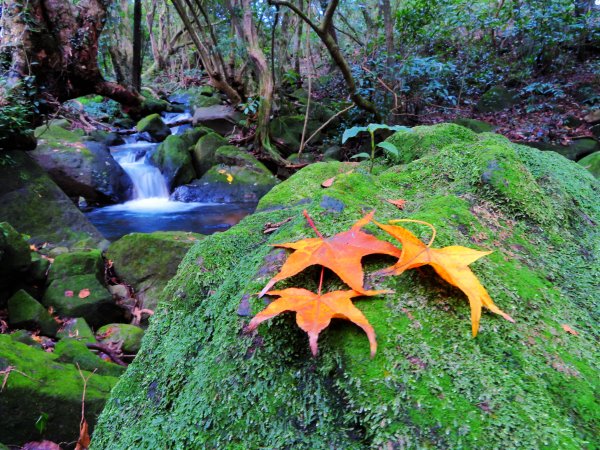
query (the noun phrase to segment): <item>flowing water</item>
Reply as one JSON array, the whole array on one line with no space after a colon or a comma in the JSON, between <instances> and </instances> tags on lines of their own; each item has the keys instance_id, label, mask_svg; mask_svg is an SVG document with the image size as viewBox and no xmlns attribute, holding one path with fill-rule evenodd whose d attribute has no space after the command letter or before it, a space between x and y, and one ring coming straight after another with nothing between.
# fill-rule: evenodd
<instances>
[{"instance_id":1,"label":"flowing water","mask_svg":"<svg viewBox=\"0 0 600 450\"><path fill-rule=\"evenodd\" d=\"M106 238L112 241L126 234L134 232L172 231L189 231L207 234L226 230L254 211L256 205L252 203L186 203L169 200L169 190L161 171L149 163L149 157L159 144L139 141L137 135L126 138L126 144L109 148L114 158L132 180L134 191L131 200L124 203L96 209L86 213L87 217ZM188 113L165 113L165 121L168 125L191 117ZM171 128L174 134L179 134L185 130L186 125Z\"/></svg>"}]
</instances>

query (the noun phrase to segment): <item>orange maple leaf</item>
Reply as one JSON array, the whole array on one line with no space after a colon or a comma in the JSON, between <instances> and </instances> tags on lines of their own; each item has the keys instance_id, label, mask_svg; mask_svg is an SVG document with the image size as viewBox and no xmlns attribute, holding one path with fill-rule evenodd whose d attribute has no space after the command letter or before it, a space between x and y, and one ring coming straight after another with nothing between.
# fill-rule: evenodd
<instances>
[{"instance_id":1,"label":"orange maple leaf","mask_svg":"<svg viewBox=\"0 0 600 450\"><path fill-rule=\"evenodd\" d=\"M395 206L401 210L403 210L405 206L407 200L401 199L394 200L388 199L386 201L391 204Z\"/></svg>"},{"instance_id":2,"label":"orange maple leaf","mask_svg":"<svg viewBox=\"0 0 600 450\"><path fill-rule=\"evenodd\" d=\"M482 306L503 317L510 322L515 322L512 318L497 307L468 265L492 252L483 252L460 246L451 246L439 249L431 248L406 229L398 226L381 224L374 221L377 225L402 243L402 255L396 264L390 268L384 269L378 273L384 275L399 275L406 270L430 264L438 274L446 281L462 290L468 297L471 310L472 333L475 337L478 332Z\"/></svg>"},{"instance_id":3,"label":"orange maple leaf","mask_svg":"<svg viewBox=\"0 0 600 450\"><path fill-rule=\"evenodd\" d=\"M364 295L369 295L371 291L364 291L363 282L364 275L361 263L362 257L373 254L386 254L391 256L400 257L401 251L391 244L361 231L360 228L371 221L374 213L373 211L355 223L350 230L337 234L330 238L310 238L291 243L277 244L273 246L287 248L295 250L288 258L277 275L273 277L259 294L259 297L263 296L276 282L295 275L312 265L321 265L328 268L337 274L350 288ZM306 213L309 223L313 225Z\"/></svg>"},{"instance_id":4,"label":"orange maple leaf","mask_svg":"<svg viewBox=\"0 0 600 450\"><path fill-rule=\"evenodd\" d=\"M579 333L569 326L570 325L565 324L560 325L562 326L563 330L570 334L577 336Z\"/></svg>"},{"instance_id":5,"label":"orange maple leaf","mask_svg":"<svg viewBox=\"0 0 600 450\"><path fill-rule=\"evenodd\" d=\"M363 329L367 335L370 345L371 358L375 355L377 346L374 329L360 310L352 303L351 299L365 294L353 290L343 291L335 291L323 294L316 294L303 288L287 288L289 289L269 291L267 294L281 297L271 303L254 317L245 330L252 331L261 323L286 311L296 312L296 321L299 327L308 334L310 347L313 355L316 356L318 349L317 343L320 332L330 324L332 318L339 318L349 320ZM388 291L370 291L370 295L376 295Z\"/></svg>"}]
</instances>

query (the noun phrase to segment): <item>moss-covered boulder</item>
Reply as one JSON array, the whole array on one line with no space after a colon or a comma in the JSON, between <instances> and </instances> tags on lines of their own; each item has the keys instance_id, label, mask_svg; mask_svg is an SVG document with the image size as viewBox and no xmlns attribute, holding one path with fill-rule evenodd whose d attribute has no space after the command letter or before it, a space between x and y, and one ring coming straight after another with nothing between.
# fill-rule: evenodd
<instances>
[{"instance_id":1,"label":"moss-covered boulder","mask_svg":"<svg viewBox=\"0 0 600 450\"><path fill-rule=\"evenodd\" d=\"M23 278L31 263L31 254L29 245L22 235L7 222L0 222L0 292L15 283L15 279Z\"/></svg>"},{"instance_id":2,"label":"moss-covered boulder","mask_svg":"<svg viewBox=\"0 0 600 450\"><path fill-rule=\"evenodd\" d=\"M456 124L444 123L432 126L418 126L408 130L399 131L385 140L395 145L399 153L398 162L404 163L408 163L423 156L427 153L436 152L449 145L457 142L470 143L475 143L478 139L476 134L472 131Z\"/></svg>"},{"instance_id":3,"label":"moss-covered boulder","mask_svg":"<svg viewBox=\"0 0 600 450\"><path fill-rule=\"evenodd\" d=\"M229 105L212 105L214 106L200 107L193 107L193 117L192 122L194 126L199 125L205 126L222 135L229 135L237 125L240 118L240 113L233 107Z\"/></svg>"},{"instance_id":4,"label":"moss-covered boulder","mask_svg":"<svg viewBox=\"0 0 600 450\"><path fill-rule=\"evenodd\" d=\"M150 158L151 163L159 168L165 179L170 191L178 186L189 182L194 179L196 175L192 162L192 158L189 149L189 144L187 140L177 135L169 136L168 138L158 146Z\"/></svg>"},{"instance_id":5,"label":"moss-covered boulder","mask_svg":"<svg viewBox=\"0 0 600 450\"><path fill-rule=\"evenodd\" d=\"M365 167L333 162L312 164L273 189L259 204L259 211L227 231L209 236L192 247L164 292L164 300L145 335L141 351L113 391L93 437L93 448L171 447L192 448L480 448L597 448L600 417L597 341L599 337L596 281L600 275L597 225L600 221L599 183L588 171L558 155L512 144L503 137L487 133L478 135L452 126L416 130L425 146L411 145L412 162L389 167L377 165L372 175ZM434 247L458 245L494 252L470 266L498 305L517 321L513 324L489 312L483 314L478 337L471 338L470 309L464 293L448 285L429 268L411 270L398 277L366 278L370 287L394 289L394 294L355 300L377 332L378 354L371 360L365 332L345 321L334 321L319 337L319 357L312 358L306 334L297 328L292 314L285 314L260 326L255 334L243 334L243 328L266 303L255 295L280 268L286 253L269 245L316 237L301 213L306 208L325 237L345 230L372 208L380 222L400 218L429 221L438 229ZM319 270L315 268L276 285L277 289L294 286L317 289ZM394 259L370 258L364 261L367 274L393 263ZM429 228L406 223L425 242L431 237ZM262 233L266 224L291 219L268 236ZM326 196L345 206L334 210L321 206ZM407 200L403 212L384 200L399 198ZM326 290L342 286L330 273L326 279ZM387 237L372 224L365 229L383 239ZM323 190L321 182L335 176L332 187ZM569 325L578 335L568 333L562 325ZM445 129L449 136L431 136Z\"/></svg>"},{"instance_id":6,"label":"moss-covered boulder","mask_svg":"<svg viewBox=\"0 0 600 450\"><path fill-rule=\"evenodd\" d=\"M156 232L152 233L132 233L124 236L111 244L106 253L107 258L113 261L113 266L117 275L133 287L139 300L142 300L144 307L152 310L156 308L160 294L168 282L175 274L179 264L187 252L196 241L202 239L202 235L193 233L175 232Z\"/></svg>"},{"instance_id":7,"label":"moss-covered boulder","mask_svg":"<svg viewBox=\"0 0 600 450\"><path fill-rule=\"evenodd\" d=\"M466 118L459 118L454 120L453 119L453 123L462 126L471 130L477 133L488 132L493 132L494 126L486 122L474 119Z\"/></svg>"},{"instance_id":8,"label":"moss-covered boulder","mask_svg":"<svg viewBox=\"0 0 600 450\"><path fill-rule=\"evenodd\" d=\"M94 141L83 141L81 136L56 125L52 125L39 129L38 147L29 154L50 176L66 194L74 198L83 197L90 202L101 203L121 202L129 198L132 192L133 186L129 177L112 156L107 145Z\"/></svg>"},{"instance_id":9,"label":"moss-covered boulder","mask_svg":"<svg viewBox=\"0 0 600 450\"><path fill-rule=\"evenodd\" d=\"M79 251L67 253L63 253L56 256L53 261L48 272L48 278L49 282L59 279L65 279L72 276L85 275L94 275L100 283L104 278L104 261L100 250L90 250L86 251Z\"/></svg>"},{"instance_id":10,"label":"moss-covered boulder","mask_svg":"<svg viewBox=\"0 0 600 450\"><path fill-rule=\"evenodd\" d=\"M85 342L72 338L64 338L57 343L54 350L58 362L69 363L77 365L83 370L94 372L100 375L107 375L115 377L119 376L125 371L125 367L114 363L105 361L95 354L87 347Z\"/></svg>"},{"instance_id":11,"label":"moss-covered boulder","mask_svg":"<svg viewBox=\"0 0 600 450\"><path fill-rule=\"evenodd\" d=\"M199 139L209 133L213 132L213 130L207 127L199 126L198 127L188 128L184 133L179 136L183 139L189 150L192 151Z\"/></svg>"},{"instance_id":12,"label":"moss-covered boulder","mask_svg":"<svg viewBox=\"0 0 600 450\"><path fill-rule=\"evenodd\" d=\"M578 163L584 167L592 173L597 179L600 178L600 151L593 153L578 161Z\"/></svg>"},{"instance_id":13,"label":"moss-covered boulder","mask_svg":"<svg viewBox=\"0 0 600 450\"><path fill-rule=\"evenodd\" d=\"M589 138L584 138L571 141L568 145L554 144L543 142L528 142L523 144L545 151L553 151L573 161L578 161L591 154L600 150L600 144L595 139Z\"/></svg>"},{"instance_id":14,"label":"moss-covered boulder","mask_svg":"<svg viewBox=\"0 0 600 450\"><path fill-rule=\"evenodd\" d=\"M294 115L292 116L280 116L271 121L270 126L271 134L275 140L282 144L282 154L285 156L295 153L299 150L304 126L304 115ZM307 130L306 139L310 136L320 127L321 123L316 120L312 119L307 122ZM319 134L310 142L314 143L319 141Z\"/></svg>"},{"instance_id":15,"label":"moss-covered boulder","mask_svg":"<svg viewBox=\"0 0 600 450\"><path fill-rule=\"evenodd\" d=\"M46 307L52 306L59 316L78 317L83 317L91 326L96 328L109 323L123 321L125 317L125 311L113 299L112 295L98 280L95 274L87 274L54 279L45 292L42 302Z\"/></svg>"},{"instance_id":16,"label":"moss-covered boulder","mask_svg":"<svg viewBox=\"0 0 600 450\"><path fill-rule=\"evenodd\" d=\"M494 86L482 95L475 107L476 110L484 113L497 112L511 107L518 103L518 94L514 91L505 88L501 86Z\"/></svg>"},{"instance_id":17,"label":"moss-covered boulder","mask_svg":"<svg viewBox=\"0 0 600 450\"><path fill-rule=\"evenodd\" d=\"M95 335L83 317L67 319L61 329L57 333L57 337L60 339L68 338L77 340L87 344L88 343L95 343L96 341Z\"/></svg>"},{"instance_id":18,"label":"moss-covered boulder","mask_svg":"<svg viewBox=\"0 0 600 450\"><path fill-rule=\"evenodd\" d=\"M0 409L2 416L0 430L0 441L12 445L22 445L41 436L35 425L42 414L48 415L43 437L54 442L75 442L79 434L79 424L81 417L81 401L83 389L83 381L76 366L70 363L62 363L58 361L59 355L43 351L12 340L9 335L0 335L0 371L6 374L6 383L0 394ZM90 377L87 383L85 406L86 421L93 428L97 417L102 409L111 389L117 381L117 377L90 373L84 369L83 376ZM92 355L101 362L98 357Z\"/></svg>"},{"instance_id":19,"label":"moss-covered boulder","mask_svg":"<svg viewBox=\"0 0 600 450\"><path fill-rule=\"evenodd\" d=\"M171 133L170 128L166 125L162 119L159 114L155 113L145 117L138 122L136 126L136 130L140 133L148 133L155 142L161 142L167 138Z\"/></svg>"},{"instance_id":20,"label":"moss-covered boulder","mask_svg":"<svg viewBox=\"0 0 600 450\"><path fill-rule=\"evenodd\" d=\"M188 202L215 203L255 203L273 187L279 182L266 167L250 154L233 146L223 146L216 150L214 160L220 164L211 167L200 179L189 184L178 187L170 197L174 200Z\"/></svg>"},{"instance_id":21,"label":"moss-covered boulder","mask_svg":"<svg viewBox=\"0 0 600 450\"><path fill-rule=\"evenodd\" d=\"M18 290L8 301L8 322L14 328L23 328L35 330L39 330L42 335L54 337L58 329L58 324L53 318L44 306L39 303L24 290Z\"/></svg>"},{"instance_id":22,"label":"moss-covered boulder","mask_svg":"<svg viewBox=\"0 0 600 450\"><path fill-rule=\"evenodd\" d=\"M227 140L221 136L213 132L205 135L198 140L194 148L192 158L193 156L193 163L197 176L203 176L216 162L215 157L215 153L217 149L228 144Z\"/></svg>"},{"instance_id":23,"label":"moss-covered boulder","mask_svg":"<svg viewBox=\"0 0 600 450\"><path fill-rule=\"evenodd\" d=\"M106 325L98 329L97 334L101 342L105 344L119 344L123 353L128 354L134 354L138 352L141 346L141 342L144 334L144 330L138 326L127 324L114 323Z\"/></svg>"}]
</instances>

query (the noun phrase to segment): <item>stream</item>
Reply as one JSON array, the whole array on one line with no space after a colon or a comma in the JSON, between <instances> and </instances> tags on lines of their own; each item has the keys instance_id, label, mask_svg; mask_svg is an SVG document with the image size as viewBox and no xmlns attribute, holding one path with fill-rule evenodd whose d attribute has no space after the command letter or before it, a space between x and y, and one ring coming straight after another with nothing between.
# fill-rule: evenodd
<instances>
[{"instance_id":1,"label":"stream","mask_svg":"<svg viewBox=\"0 0 600 450\"><path fill-rule=\"evenodd\" d=\"M149 163L150 156L159 144L142 141L138 135L126 136L126 144L110 147L111 153L116 161L130 177L134 186L133 198L124 203L94 209L86 213L87 217L108 240L113 241L126 234L134 232L175 231L187 231L208 234L226 230L254 211L256 203L187 203L170 200L167 184L159 169ZM163 113L163 120L168 124L177 122L190 117L189 113ZM172 134L182 134L189 125L171 127Z\"/></svg>"}]
</instances>

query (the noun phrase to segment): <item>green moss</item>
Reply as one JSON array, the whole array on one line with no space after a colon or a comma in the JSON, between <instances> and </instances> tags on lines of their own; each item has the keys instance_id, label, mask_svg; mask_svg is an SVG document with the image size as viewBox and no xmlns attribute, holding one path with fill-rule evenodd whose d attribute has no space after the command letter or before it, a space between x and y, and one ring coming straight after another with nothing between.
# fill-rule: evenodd
<instances>
[{"instance_id":1,"label":"green moss","mask_svg":"<svg viewBox=\"0 0 600 450\"><path fill-rule=\"evenodd\" d=\"M48 275L49 282L58 279L63 279L71 276L84 275L95 275L100 282L104 279L104 261L100 250L90 250L88 251L81 251L61 254L56 256L50 267Z\"/></svg>"},{"instance_id":2,"label":"green moss","mask_svg":"<svg viewBox=\"0 0 600 450\"><path fill-rule=\"evenodd\" d=\"M154 309L158 301L158 296L168 282L174 275L181 260L194 243L204 237L196 233L174 232L155 232L153 233L131 233L112 243L106 253L107 258L113 260L115 273L124 281L133 286L139 297L141 296L147 308Z\"/></svg>"},{"instance_id":3,"label":"green moss","mask_svg":"<svg viewBox=\"0 0 600 450\"><path fill-rule=\"evenodd\" d=\"M126 354L133 354L138 352L140 348L141 342L144 332L140 327L128 324L109 324L100 328L97 334L100 336L105 336L102 340L102 342L107 344L114 343L120 343L122 350Z\"/></svg>"},{"instance_id":4,"label":"green moss","mask_svg":"<svg viewBox=\"0 0 600 450\"><path fill-rule=\"evenodd\" d=\"M94 436L94 448L144 448L158 445L176 448L220 447L319 448L379 448L397 445L406 448L594 448L598 446L598 322L594 284L600 273L596 224L600 219L597 181L575 164L486 135L479 136L456 125L417 129L418 139L410 145L420 157L408 164L390 167L377 166L373 176L362 167L330 162L310 165L274 189L260 201L259 211L224 233L213 234L191 248L163 294L164 303L157 310L136 360L115 388ZM277 271L285 258L285 251L269 245L315 236L301 214L305 207L325 236L345 230L367 211L375 209L378 221L400 218L427 220L439 231L434 246L461 245L495 252L470 265L497 305L517 320L515 325L484 311L478 338L470 337L470 308L464 294L441 280L429 267L381 280L367 276L368 286L393 289L396 293L355 301L376 329L379 349L373 361L369 357L367 336L356 326L336 319L320 336L318 359L311 358L306 335L296 327L292 314L285 314L260 326L256 335L241 334L251 315L264 308L265 301L254 296ZM275 287L304 286L315 289L319 271L313 268ZM368 274L395 261L378 257L364 260ZM333 212L321 205L325 195L342 203L343 209ZM264 225L293 218L271 235L263 234ZM406 225L425 241L432 234L426 226ZM487 183L481 178L492 161L497 161L498 170ZM339 280L327 272L325 289L341 288ZM401 198L408 201L402 211L384 200ZM564 322L580 332L578 336L569 335L561 327ZM441 129L451 130L456 139L435 136ZM333 186L323 190L320 183L335 175ZM378 229L370 224L366 230L386 239Z\"/></svg>"},{"instance_id":5,"label":"green moss","mask_svg":"<svg viewBox=\"0 0 600 450\"><path fill-rule=\"evenodd\" d=\"M452 122L456 124L462 126L471 130L477 133L490 132L495 128L491 124L478 120L466 118L458 118Z\"/></svg>"},{"instance_id":6,"label":"green moss","mask_svg":"<svg viewBox=\"0 0 600 450\"><path fill-rule=\"evenodd\" d=\"M593 153L578 161L578 163L584 167L592 173L597 179L600 178L600 151L596 151L598 152Z\"/></svg>"},{"instance_id":7,"label":"green moss","mask_svg":"<svg viewBox=\"0 0 600 450\"><path fill-rule=\"evenodd\" d=\"M125 371L124 367L103 360L98 356L90 351L87 347L85 343L71 338L64 338L59 341L55 347L54 353L57 357L57 361L65 363L70 363L76 366L78 365L81 369L101 375L107 375L113 377L118 377Z\"/></svg>"},{"instance_id":8,"label":"green moss","mask_svg":"<svg viewBox=\"0 0 600 450\"><path fill-rule=\"evenodd\" d=\"M136 130L141 133L142 132L146 132L150 134L154 139L158 141L162 141L171 134L169 127L165 124L159 114L155 113L156 114L151 114L145 117L138 122L136 126Z\"/></svg>"},{"instance_id":9,"label":"green moss","mask_svg":"<svg viewBox=\"0 0 600 450\"><path fill-rule=\"evenodd\" d=\"M5 370L10 366L14 367L7 378L0 400L0 409L8 413L3 415L0 430L0 440L12 444L21 445L39 435L35 428L35 423L42 413L49 415L43 438L57 442L72 442L78 437L81 414L81 399L83 388L83 381L78 370L74 365L57 362L57 355L40 350L12 341L9 335L0 335L0 370ZM96 374L89 378L87 385L85 409L87 422L93 427L96 417L100 412L111 389L118 378ZM93 374L84 370L83 376L88 377Z\"/></svg>"},{"instance_id":10,"label":"green moss","mask_svg":"<svg viewBox=\"0 0 600 450\"><path fill-rule=\"evenodd\" d=\"M63 126L52 124L50 125L44 125L35 129L35 136L45 144L51 146L59 146L63 143L73 143L81 141L81 136L71 131L65 129Z\"/></svg>"},{"instance_id":11,"label":"green moss","mask_svg":"<svg viewBox=\"0 0 600 450\"><path fill-rule=\"evenodd\" d=\"M170 189L189 182L195 178L196 174L192 164L192 159L189 150L189 143L182 137L175 135L167 137L165 141L161 143L151 157L152 163L158 167L165 178Z\"/></svg>"},{"instance_id":12,"label":"green moss","mask_svg":"<svg viewBox=\"0 0 600 450\"><path fill-rule=\"evenodd\" d=\"M450 144L460 142L465 143L474 142L478 139L475 133L461 126L454 124L445 123L432 126L421 126L415 127L407 131L397 132L385 140L396 146L399 151L399 157L398 161L402 163L408 163L423 156L424 154L434 152L441 149Z\"/></svg>"},{"instance_id":13,"label":"green moss","mask_svg":"<svg viewBox=\"0 0 600 450\"><path fill-rule=\"evenodd\" d=\"M41 334L48 336L55 336L58 326L47 310L24 290L19 290L8 301L9 324L14 327L23 328L31 328L40 330Z\"/></svg>"},{"instance_id":14,"label":"green moss","mask_svg":"<svg viewBox=\"0 0 600 450\"><path fill-rule=\"evenodd\" d=\"M85 320L85 319L80 317L67 320L64 324L62 328L58 331L57 335L58 339L69 338L81 341L85 343L95 343L96 339L91 329Z\"/></svg>"},{"instance_id":15,"label":"green moss","mask_svg":"<svg viewBox=\"0 0 600 450\"><path fill-rule=\"evenodd\" d=\"M53 280L47 289L42 300L43 304L48 307L52 306L59 315L73 317L82 317L94 327L117 321L123 318L123 310L114 302L111 293L98 281L96 275L77 275ZM86 289L90 291L89 296L83 298L79 297L81 291Z\"/></svg>"},{"instance_id":16,"label":"green moss","mask_svg":"<svg viewBox=\"0 0 600 450\"><path fill-rule=\"evenodd\" d=\"M193 161L194 167L198 176L201 176L209 170L216 163L215 154L217 149L228 144L227 140L216 133L212 132L207 134L199 139L194 148L193 155Z\"/></svg>"}]
</instances>

